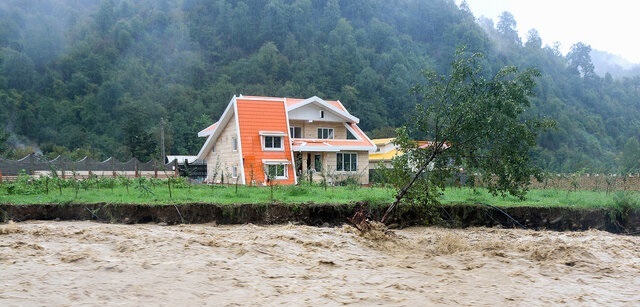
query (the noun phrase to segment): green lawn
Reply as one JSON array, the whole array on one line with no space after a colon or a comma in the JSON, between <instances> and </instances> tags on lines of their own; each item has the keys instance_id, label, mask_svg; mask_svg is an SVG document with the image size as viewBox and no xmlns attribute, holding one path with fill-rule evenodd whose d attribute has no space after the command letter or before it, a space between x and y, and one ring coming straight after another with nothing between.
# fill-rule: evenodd
<instances>
[{"instance_id":1,"label":"green lawn","mask_svg":"<svg viewBox=\"0 0 640 307\"><path fill-rule=\"evenodd\" d=\"M142 189L135 185L131 185L127 191L126 187L102 188L77 189L76 197L76 189L68 187L62 189L62 194L56 189L50 188L48 194L42 191L33 194L15 193L10 195L0 185L0 203L5 204L85 203L98 203L157 204L208 203L223 204L255 204L279 202L286 203L349 203L361 201L367 201L371 203L387 203L392 199L394 191L390 189L380 188L328 187L326 190L317 186L273 186L273 199L271 187L258 187L236 186L219 186L199 185L172 187L171 198L166 183L161 185L146 185L146 189Z\"/></svg>"},{"instance_id":2,"label":"green lawn","mask_svg":"<svg viewBox=\"0 0 640 307\"><path fill-rule=\"evenodd\" d=\"M92 184L65 182L61 194L56 183L48 182L46 188L42 181L7 183L0 184L0 204L46 204L89 203L146 204L173 204L196 203L231 204L266 204L275 202L295 204L310 203L322 203L345 204L364 201L374 205L386 205L393 201L396 192L392 188L372 187L324 187L313 185L261 187L232 186L188 185L183 180L172 185L171 196L166 181L154 180L130 180L124 186L121 181L97 182ZM524 201L513 197L492 196L486 189L448 188L440 200L444 204L470 204L481 203L504 207L510 206L569 207L591 208L624 206L640 208L640 192L617 192L609 193L583 190L570 192L559 190L531 190Z\"/></svg>"},{"instance_id":3,"label":"green lawn","mask_svg":"<svg viewBox=\"0 0 640 307\"><path fill-rule=\"evenodd\" d=\"M498 196L494 197L485 189L478 189L475 191L468 188L452 188L446 190L441 200L442 203L483 203L501 207L520 206L549 207L564 207L591 208L610 207L619 205L623 202L627 202L632 207L640 208L640 193L636 192L613 192L608 194L603 191L597 191L581 190L569 192L565 190L555 190L547 189L531 190L527 195L525 200L519 200L518 198L510 196L504 197Z\"/></svg>"}]
</instances>

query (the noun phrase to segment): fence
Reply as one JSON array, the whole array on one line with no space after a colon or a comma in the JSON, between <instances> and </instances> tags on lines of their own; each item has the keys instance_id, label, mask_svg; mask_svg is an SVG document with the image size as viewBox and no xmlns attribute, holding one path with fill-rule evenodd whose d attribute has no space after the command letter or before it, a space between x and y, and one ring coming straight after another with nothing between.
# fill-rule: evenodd
<instances>
[{"instance_id":1,"label":"fence","mask_svg":"<svg viewBox=\"0 0 640 307\"><path fill-rule=\"evenodd\" d=\"M541 182L532 177L529 188L534 189L550 189L565 190L569 191L574 190L580 190L603 191L609 192L614 191L640 191L640 174L600 174L578 173L568 174L550 173L545 175ZM471 186L482 187L486 186L480 175L472 174L468 175L462 173L454 175L448 182L448 185L455 186ZM378 169L370 169L370 179L371 183L388 183L388 181Z\"/></svg>"},{"instance_id":2,"label":"fence","mask_svg":"<svg viewBox=\"0 0 640 307\"><path fill-rule=\"evenodd\" d=\"M532 180L530 187L537 189L579 190L608 191L640 191L640 174L548 174L542 181Z\"/></svg>"},{"instance_id":3,"label":"fence","mask_svg":"<svg viewBox=\"0 0 640 307\"><path fill-rule=\"evenodd\" d=\"M112 158L99 162L87 157L78 161L72 161L60 156L52 160L48 160L42 156L31 154L17 161L0 158L0 183L3 180L11 180L15 178L22 172L35 176L44 176L51 175L53 171L59 176L63 178L69 177L82 178L86 178L93 175L98 176L106 176L145 177L164 178L178 176L178 165L176 160L166 164L155 160L144 163L134 158L126 162L121 162Z\"/></svg>"},{"instance_id":4,"label":"fence","mask_svg":"<svg viewBox=\"0 0 640 307\"><path fill-rule=\"evenodd\" d=\"M640 191L640 174L589 174L585 173L579 174L576 173L572 174L546 174L540 182L531 176L531 182L528 188L535 189L550 189L571 191L576 190L604 191L608 192L617 191ZM470 185L481 187L485 186L480 175L473 175L471 181L467 180Z\"/></svg>"}]
</instances>

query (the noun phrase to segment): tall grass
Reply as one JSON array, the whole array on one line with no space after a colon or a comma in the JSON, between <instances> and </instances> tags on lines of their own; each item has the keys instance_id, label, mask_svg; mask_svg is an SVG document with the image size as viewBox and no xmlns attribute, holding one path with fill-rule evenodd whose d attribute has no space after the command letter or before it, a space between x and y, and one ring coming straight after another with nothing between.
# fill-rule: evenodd
<instances>
[{"instance_id":1,"label":"tall grass","mask_svg":"<svg viewBox=\"0 0 640 307\"><path fill-rule=\"evenodd\" d=\"M620 193L624 194L624 199L630 203L636 208L640 208L640 192L626 192L608 193L604 191L578 190L570 192L565 190L545 189L536 189L529 191L525 200L520 200L515 197L510 197L492 196L487 189L481 188L472 189L470 188L450 188L445 191L442 199L442 203L461 203L465 204L482 203L503 207L522 206L545 207L561 207L592 208L615 207L619 203Z\"/></svg>"},{"instance_id":2,"label":"tall grass","mask_svg":"<svg viewBox=\"0 0 640 307\"><path fill-rule=\"evenodd\" d=\"M275 185L272 190L270 187L233 186L221 185L217 186L197 185L188 185L184 179L173 179L170 191L165 180L138 178L119 178L115 180L110 180L106 185L97 184L84 184L79 189L77 183L70 180L63 182L60 193L47 193L41 186L40 179L32 179L0 184L0 204L37 204L94 203L149 204L174 204L197 203L234 204L263 204L276 202L287 203L351 203L361 201L367 201L371 203L384 204L391 200L394 190L386 188L374 188L364 187L356 189L348 187L338 187L325 191L321 186L304 184L295 186L285 186Z\"/></svg>"},{"instance_id":3,"label":"tall grass","mask_svg":"<svg viewBox=\"0 0 640 307\"><path fill-rule=\"evenodd\" d=\"M0 204L56 204L79 203L155 204L162 205L193 203L230 204L267 204L271 203L304 204L308 203L327 204L346 204L358 202L367 202L373 205L387 205L394 200L395 190L383 187L336 187L326 190L323 186L306 183L294 186L274 186L272 191L271 187L190 185L184 178L172 179L170 191L165 180L142 178L91 178L81 182L72 179L50 178L37 178L21 174L17 181L0 183ZM470 204L481 203L504 207L519 206L591 208L618 207L623 202L624 208L640 208L640 192L625 192L611 193L582 190L573 191L546 189L531 190L524 201L513 197L494 197L485 188L448 188L444 192L440 203L447 204ZM50 189L54 180L59 189Z\"/></svg>"}]
</instances>

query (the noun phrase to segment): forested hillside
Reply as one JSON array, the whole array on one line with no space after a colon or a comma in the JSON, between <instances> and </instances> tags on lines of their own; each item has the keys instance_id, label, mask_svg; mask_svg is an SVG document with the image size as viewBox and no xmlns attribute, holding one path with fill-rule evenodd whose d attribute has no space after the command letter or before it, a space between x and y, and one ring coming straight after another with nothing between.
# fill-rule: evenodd
<instances>
[{"instance_id":1,"label":"forested hillside","mask_svg":"<svg viewBox=\"0 0 640 307\"><path fill-rule=\"evenodd\" d=\"M160 156L160 131L164 128L167 154L196 154L203 141L195 134L218 118L233 94L308 97L315 95L328 99L339 99L361 122L361 126L373 137L386 137L408 120L418 99L409 90L421 80L421 71L428 68L446 72L457 46L466 45L469 52L484 52L489 72L507 64L524 68L534 66L542 72L529 116L545 116L557 120L557 129L543 134L534 155L540 165L550 171L638 171L640 115L640 77L595 71L588 42L576 43L569 54L562 55L557 47L542 46L540 36L532 30L526 38L518 37L513 16L504 13L498 21L476 19L464 4L460 8L451 0L245 0L104 0L97 3L79 0L4 0L0 5L0 156L14 158L37 150L50 157L62 154L75 158L87 155L97 159L113 156L123 160L134 156L142 160Z\"/></svg>"}]
</instances>

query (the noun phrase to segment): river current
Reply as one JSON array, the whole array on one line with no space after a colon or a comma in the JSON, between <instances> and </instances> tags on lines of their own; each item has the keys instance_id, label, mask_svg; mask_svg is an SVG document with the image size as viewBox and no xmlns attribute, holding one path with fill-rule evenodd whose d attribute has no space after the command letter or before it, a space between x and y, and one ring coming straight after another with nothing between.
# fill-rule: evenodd
<instances>
[{"instance_id":1,"label":"river current","mask_svg":"<svg viewBox=\"0 0 640 307\"><path fill-rule=\"evenodd\" d=\"M323 228L295 225L258 226L254 225L221 226L213 224L165 226L153 224L122 225L81 221L75 222L34 221L28 222L0 224L0 306L118 305L123 306L201 306L330 305L380 305L403 306L499 305L528 306L533 305L630 306L640 304L640 237L616 235L601 231L561 232L487 228L453 229L418 227L389 231L379 228L363 234L349 226Z\"/></svg>"}]
</instances>

